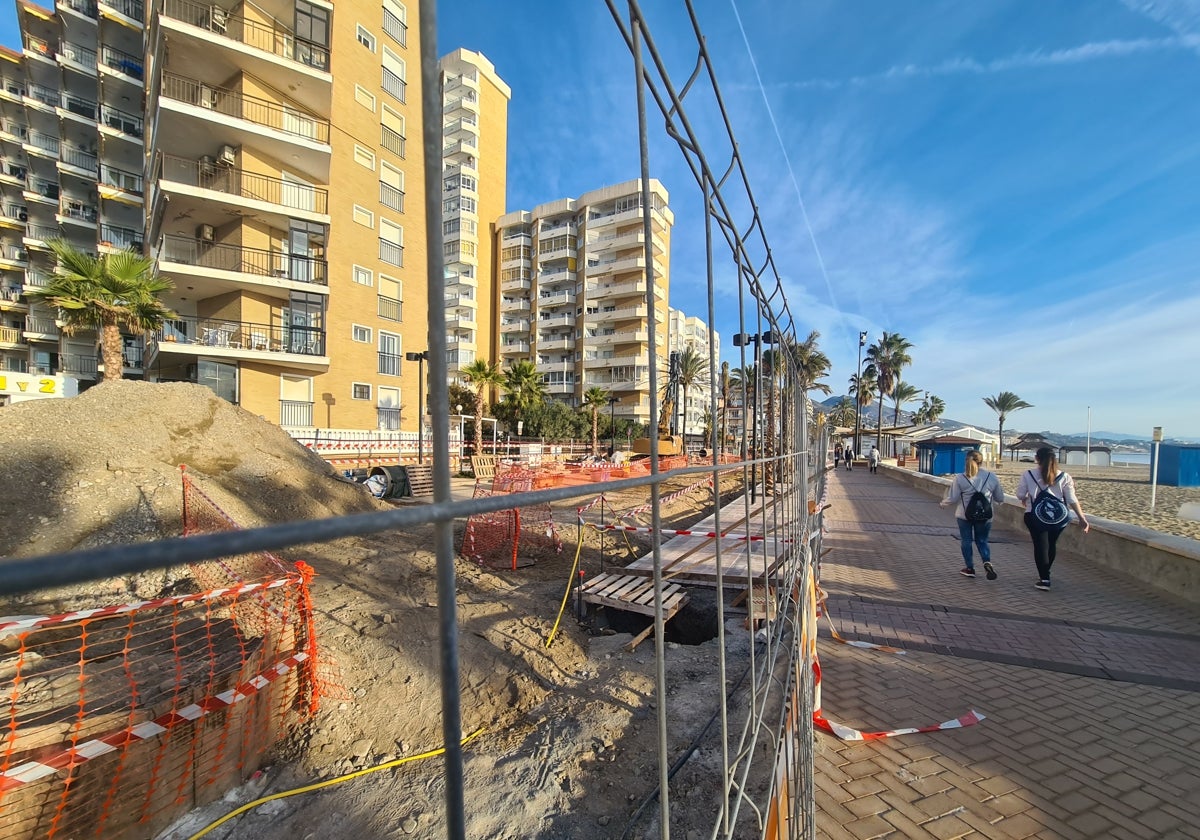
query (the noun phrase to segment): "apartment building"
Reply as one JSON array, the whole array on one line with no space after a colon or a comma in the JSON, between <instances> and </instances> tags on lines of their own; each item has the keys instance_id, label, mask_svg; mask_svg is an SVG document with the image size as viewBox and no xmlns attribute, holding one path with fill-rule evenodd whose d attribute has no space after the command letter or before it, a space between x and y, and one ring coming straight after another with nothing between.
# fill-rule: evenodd
<instances>
[{"instance_id":1,"label":"apartment building","mask_svg":"<svg viewBox=\"0 0 1200 840\"><path fill-rule=\"evenodd\" d=\"M143 246L142 225L143 159L141 102L143 86L143 8L140 0L63 0L54 11L28 3L16 4L23 46L20 52L0 48L0 365L6 385L25 376L42 378L40 386L60 394L71 393L62 380L66 376L85 386L97 379L99 369L94 335L65 336L60 331L53 308L27 298L25 292L46 285L55 263L47 242L58 237L89 253ZM142 375L142 341L128 337L124 353L125 376Z\"/></svg>"},{"instance_id":2,"label":"apartment building","mask_svg":"<svg viewBox=\"0 0 1200 840\"><path fill-rule=\"evenodd\" d=\"M710 396L712 391L709 373L710 362L713 371L719 371L720 366L719 357L720 338L718 332L710 330L706 322L696 316L689 316L680 310L671 307L668 312L668 351L680 360L688 350L703 363L703 371L686 389L686 405L683 405L685 391L681 383L679 390L680 405L676 407L677 417L676 428L681 428L686 436L703 436L705 429L705 419L711 408ZM710 360L709 343L710 331L714 345L714 354Z\"/></svg>"},{"instance_id":3,"label":"apartment building","mask_svg":"<svg viewBox=\"0 0 1200 840\"><path fill-rule=\"evenodd\" d=\"M425 351L427 301L422 145L405 143L410 118L419 135L420 79L415 23L410 32L410 9L400 2L330 4L323 0L199 3L188 0L159 0L146 9L128 0L64 0L52 11L19 4L25 48L21 56L5 56L4 136L5 210L11 184L21 175L24 202L0 234L5 258L5 289L10 288L9 267L36 285L52 267L39 245L59 235L92 252L128 247L147 251L176 286L165 300L179 315L155 335L129 340L128 372L153 380L198 382L255 413L287 427L417 429L418 365L404 357ZM46 343L48 356L31 344L29 362L45 358L64 371L74 355L94 358L95 338L82 336L73 344L51 332L53 314L29 311L21 338Z\"/></svg>"},{"instance_id":4,"label":"apartment building","mask_svg":"<svg viewBox=\"0 0 1200 840\"><path fill-rule=\"evenodd\" d=\"M511 90L497 74L493 65L482 54L460 49L440 59L439 66L443 89L443 248L446 282L443 296L446 311L448 371L451 377L477 359L498 361L498 285L496 281L495 221L506 211L507 112Z\"/></svg>"},{"instance_id":5,"label":"apartment building","mask_svg":"<svg viewBox=\"0 0 1200 840\"><path fill-rule=\"evenodd\" d=\"M497 223L499 259L499 353L503 368L520 358L533 360L551 396L578 407L587 388L601 387L619 399L613 410L616 416L644 424L649 422L652 396L649 387L650 364L666 371L670 233L673 221L665 188L652 178L650 215L653 252L652 266L646 266L641 180L630 181L502 216ZM649 338L649 318L655 318L657 340L652 348Z\"/></svg>"}]
</instances>

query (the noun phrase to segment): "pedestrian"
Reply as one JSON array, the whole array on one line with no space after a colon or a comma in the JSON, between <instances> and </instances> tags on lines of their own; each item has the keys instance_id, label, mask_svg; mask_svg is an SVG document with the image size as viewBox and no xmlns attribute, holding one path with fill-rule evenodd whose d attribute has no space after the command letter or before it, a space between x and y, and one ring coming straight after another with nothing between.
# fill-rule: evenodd
<instances>
[{"instance_id":1,"label":"pedestrian","mask_svg":"<svg viewBox=\"0 0 1200 840\"><path fill-rule=\"evenodd\" d=\"M836 443L834 450L834 466L837 470L841 458L843 454L843 446L840 441Z\"/></svg>"},{"instance_id":2,"label":"pedestrian","mask_svg":"<svg viewBox=\"0 0 1200 840\"><path fill-rule=\"evenodd\" d=\"M869 467L871 473L876 473L880 460L880 454L877 447L873 445L868 457Z\"/></svg>"},{"instance_id":3,"label":"pedestrian","mask_svg":"<svg viewBox=\"0 0 1200 840\"><path fill-rule=\"evenodd\" d=\"M964 472L956 476L941 503L942 508L956 505L955 513L959 529L961 552L965 566L959 571L964 577L975 578L972 544L977 548L988 580L996 580L998 576L991 562L991 555L988 540L992 523L991 505L1004 503L1005 495L997 475L981 469L983 457L977 449L967 453ZM975 493L982 493L986 506L974 501ZM983 514L976 512L979 507L983 508L987 518L980 518Z\"/></svg>"},{"instance_id":4,"label":"pedestrian","mask_svg":"<svg viewBox=\"0 0 1200 840\"><path fill-rule=\"evenodd\" d=\"M843 457L845 461L847 471L851 471L854 455L854 450L852 444L847 444L843 452Z\"/></svg>"},{"instance_id":5,"label":"pedestrian","mask_svg":"<svg viewBox=\"0 0 1200 840\"><path fill-rule=\"evenodd\" d=\"M1068 506L1074 509L1078 521L1086 534L1091 528L1077 497L1072 476L1060 470L1054 450L1048 446L1036 450L1035 459L1039 468L1027 470L1018 483L1017 496L1025 505L1024 521L1032 539L1038 579L1034 587L1047 592L1051 586L1051 568L1055 560L1057 539L1070 522Z\"/></svg>"}]
</instances>

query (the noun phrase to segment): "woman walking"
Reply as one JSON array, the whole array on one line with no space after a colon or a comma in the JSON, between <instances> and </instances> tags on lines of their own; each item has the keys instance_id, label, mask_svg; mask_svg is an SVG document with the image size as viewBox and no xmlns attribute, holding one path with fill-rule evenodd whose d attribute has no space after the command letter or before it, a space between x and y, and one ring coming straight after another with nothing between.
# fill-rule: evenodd
<instances>
[{"instance_id":1,"label":"woman walking","mask_svg":"<svg viewBox=\"0 0 1200 840\"><path fill-rule=\"evenodd\" d=\"M1076 495L1073 480L1070 475L1060 470L1054 450L1049 447L1041 447L1035 454L1038 470L1027 470L1020 479L1016 495L1025 505L1024 521L1031 536L1038 576L1035 588L1047 592L1051 586L1051 570L1056 554L1056 544L1059 536L1069 523L1068 506L1074 509L1079 523L1086 534L1090 526Z\"/></svg>"},{"instance_id":2,"label":"woman walking","mask_svg":"<svg viewBox=\"0 0 1200 840\"><path fill-rule=\"evenodd\" d=\"M992 505L1003 503L1006 497L997 475L980 469L984 459L977 449L967 453L964 472L955 477L947 495L940 504L944 507L956 504L956 517L959 528L962 556L965 564L960 574L969 578L976 577L973 558L972 543L977 548L988 580L996 580L998 576L991 562L990 547L988 541L992 524ZM982 498L977 499L975 494L980 494Z\"/></svg>"}]
</instances>

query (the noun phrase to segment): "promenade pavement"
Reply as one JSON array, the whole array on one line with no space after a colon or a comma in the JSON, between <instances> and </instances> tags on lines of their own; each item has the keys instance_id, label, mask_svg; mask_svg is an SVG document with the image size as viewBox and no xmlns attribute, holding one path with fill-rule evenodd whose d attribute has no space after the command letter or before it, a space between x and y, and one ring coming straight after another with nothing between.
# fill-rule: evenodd
<instances>
[{"instance_id":1,"label":"promenade pavement","mask_svg":"<svg viewBox=\"0 0 1200 840\"><path fill-rule=\"evenodd\" d=\"M995 527L990 542L998 580L988 581L976 555L977 579L965 579L953 511L939 507L938 498L889 478L886 465L875 475L864 467L831 471L821 578L831 621L844 638L894 645L907 651L901 656L839 644L832 639L824 618L819 643L824 713L830 720L866 731L935 724L977 709L987 719L972 727L849 743L818 734L815 785L819 837L834 838L1200 838L1200 606L1089 563L1086 554L1058 553L1051 592L1038 591L1028 532Z\"/></svg>"}]
</instances>

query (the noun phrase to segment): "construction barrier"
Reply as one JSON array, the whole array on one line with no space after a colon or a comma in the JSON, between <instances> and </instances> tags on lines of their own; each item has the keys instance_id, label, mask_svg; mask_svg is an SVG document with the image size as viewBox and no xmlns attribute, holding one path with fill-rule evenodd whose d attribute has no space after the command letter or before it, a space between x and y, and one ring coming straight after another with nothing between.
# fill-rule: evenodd
<instances>
[{"instance_id":1,"label":"construction barrier","mask_svg":"<svg viewBox=\"0 0 1200 840\"><path fill-rule=\"evenodd\" d=\"M562 543L557 533L550 505L543 503L473 515L468 518L465 529L461 554L485 567L517 569L520 565L530 565L533 561L528 555L521 557L520 548L537 549L543 552L562 553ZM491 489L476 485L473 498L479 498L533 490L536 473L527 470L511 469L496 476Z\"/></svg>"},{"instance_id":2,"label":"construction barrier","mask_svg":"<svg viewBox=\"0 0 1200 840\"><path fill-rule=\"evenodd\" d=\"M316 711L322 680L316 676L316 648L309 584L313 571L301 562L290 568L270 554L257 554L198 565L191 570L199 586L188 594L82 609L52 616L22 616L0 621L0 690L10 702L0 739L0 824L4 838L153 837L185 812L211 801L242 782L259 767L269 747ZM191 534L210 526L237 527L185 478L185 530Z\"/></svg>"}]
</instances>

